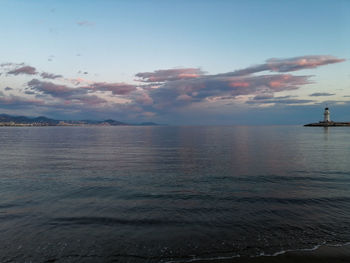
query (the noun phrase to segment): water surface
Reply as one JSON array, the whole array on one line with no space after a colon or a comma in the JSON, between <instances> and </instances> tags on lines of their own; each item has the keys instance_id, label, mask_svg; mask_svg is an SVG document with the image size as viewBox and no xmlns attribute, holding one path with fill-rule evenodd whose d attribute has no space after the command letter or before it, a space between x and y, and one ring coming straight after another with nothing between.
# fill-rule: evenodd
<instances>
[{"instance_id":1,"label":"water surface","mask_svg":"<svg viewBox=\"0 0 350 263\"><path fill-rule=\"evenodd\" d=\"M0 262L165 262L207 258L272 254L283 250L309 248L319 244L343 244L350 241L350 129L346 127L331 128L286 126L256 127L231 126L226 127L0 127Z\"/></svg>"}]
</instances>

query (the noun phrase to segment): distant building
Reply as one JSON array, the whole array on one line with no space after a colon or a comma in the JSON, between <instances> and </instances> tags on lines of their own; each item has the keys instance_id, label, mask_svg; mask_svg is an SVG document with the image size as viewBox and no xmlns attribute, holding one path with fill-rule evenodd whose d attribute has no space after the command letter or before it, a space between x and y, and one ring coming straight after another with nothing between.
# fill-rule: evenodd
<instances>
[{"instance_id":1,"label":"distant building","mask_svg":"<svg viewBox=\"0 0 350 263\"><path fill-rule=\"evenodd\" d=\"M324 122L326 123L331 122L330 119L330 114L329 109L330 108L326 107L324 113Z\"/></svg>"}]
</instances>

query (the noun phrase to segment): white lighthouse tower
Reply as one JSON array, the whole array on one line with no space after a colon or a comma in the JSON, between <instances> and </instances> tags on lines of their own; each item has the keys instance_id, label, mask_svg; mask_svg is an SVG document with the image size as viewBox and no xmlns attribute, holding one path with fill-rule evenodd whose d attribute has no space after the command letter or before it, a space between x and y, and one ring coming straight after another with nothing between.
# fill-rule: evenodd
<instances>
[{"instance_id":1,"label":"white lighthouse tower","mask_svg":"<svg viewBox=\"0 0 350 263\"><path fill-rule=\"evenodd\" d=\"M330 119L330 114L329 109L330 108L326 107L324 113L324 122L326 123L331 122Z\"/></svg>"}]
</instances>

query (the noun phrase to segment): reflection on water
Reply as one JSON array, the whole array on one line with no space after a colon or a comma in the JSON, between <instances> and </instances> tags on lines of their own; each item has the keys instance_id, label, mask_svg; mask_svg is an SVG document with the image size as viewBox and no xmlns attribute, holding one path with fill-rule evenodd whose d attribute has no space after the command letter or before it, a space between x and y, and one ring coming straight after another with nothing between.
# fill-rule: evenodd
<instances>
[{"instance_id":1,"label":"reflection on water","mask_svg":"<svg viewBox=\"0 0 350 263\"><path fill-rule=\"evenodd\" d=\"M329 127L323 127L324 131L324 138L327 142L329 134L330 130L329 132Z\"/></svg>"},{"instance_id":2,"label":"reflection on water","mask_svg":"<svg viewBox=\"0 0 350 263\"><path fill-rule=\"evenodd\" d=\"M125 262L163 262L196 256L213 257L220 255L257 255L261 253L272 253L285 249L310 247L324 242L341 243L349 241L350 211L350 165L348 158L350 151L350 136L347 128L328 129L296 127L236 127L63 127L19 128L5 127L0 129L0 244L0 261L26 261L41 262L47 260L67 262L83 261L102 262L117 260Z\"/></svg>"}]
</instances>

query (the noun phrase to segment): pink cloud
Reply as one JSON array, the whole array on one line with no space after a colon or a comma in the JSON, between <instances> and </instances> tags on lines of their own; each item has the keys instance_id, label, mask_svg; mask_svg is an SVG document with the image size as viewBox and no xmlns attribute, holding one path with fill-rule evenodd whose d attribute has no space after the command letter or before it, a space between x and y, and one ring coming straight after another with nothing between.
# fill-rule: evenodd
<instances>
[{"instance_id":1,"label":"pink cloud","mask_svg":"<svg viewBox=\"0 0 350 263\"><path fill-rule=\"evenodd\" d=\"M266 64L268 69L272 71L279 72L287 72L300 70L304 69L308 69L315 68L319 66L337 63L346 61L344 60L346 59L341 59L328 55L316 55L312 56L307 56L299 57L284 59L275 59L277 58L267 60Z\"/></svg>"},{"instance_id":2,"label":"pink cloud","mask_svg":"<svg viewBox=\"0 0 350 263\"><path fill-rule=\"evenodd\" d=\"M180 69L173 69L159 70L152 72L145 72L136 74L136 77L140 78L137 80L144 82L159 82L170 81L186 79L190 79L197 78L203 75L204 73L198 68L182 68Z\"/></svg>"},{"instance_id":3,"label":"pink cloud","mask_svg":"<svg viewBox=\"0 0 350 263\"><path fill-rule=\"evenodd\" d=\"M340 59L333 56L327 55L315 55L313 56L306 56L290 58L283 59L279 59L273 58L266 61L265 63L256 65L242 69L231 72L220 74L217 75L224 76L243 76L265 71L280 72L290 72L299 70L315 68L320 66L337 63L344 62L346 59Z\"/></svg>"},{"instance_id":4,"label":"pink cloud","mask_svg":"<svg viewBox=\"0 0 350 263\"><path fill-rule=\"evenodd\" d=\"M231 82L229 85L232 87L248 87L251 85L247 82L238 81L236 82Z\"/></svg>"}]
</instances>

